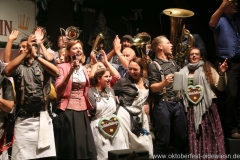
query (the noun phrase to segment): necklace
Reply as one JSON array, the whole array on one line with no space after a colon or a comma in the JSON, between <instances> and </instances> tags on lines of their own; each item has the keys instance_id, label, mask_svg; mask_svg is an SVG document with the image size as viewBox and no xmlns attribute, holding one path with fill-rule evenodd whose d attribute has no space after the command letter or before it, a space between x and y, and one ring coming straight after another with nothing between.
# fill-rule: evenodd
<instances>
[{"instance_id":1,"label":"necklace","mask_svg":"<svg viewBox=\"0 0 240 160\"><path fill-rule=\"evenodd\" d=\"M108 94L106 90L102 91L100 91L96 88L99 96L104 97L108 98L106 99L109 100L109 92Z\"/></svg>"}]
</instances>

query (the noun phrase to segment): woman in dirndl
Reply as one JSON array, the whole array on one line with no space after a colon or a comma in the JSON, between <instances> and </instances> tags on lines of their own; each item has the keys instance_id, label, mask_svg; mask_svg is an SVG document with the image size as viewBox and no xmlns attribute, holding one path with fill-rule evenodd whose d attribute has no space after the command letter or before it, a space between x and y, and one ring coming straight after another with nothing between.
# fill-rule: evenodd
<instances>
[{"instance_id":1,"label":"woman in dirndl","mask_svg":"<svg viewBox=\"0 0 240 160\"><path fill-rule=\"evenodd\" d=\"M109 88L111 80L111 75L109 70L105 68L96 70L94 75L91 87L89 90L88 95L89 100L93 107L93 110L91 110L92 117L91 118L91 126L98 155L97 158L99 160L108 160L108 151L115 150L128 149L127 145L124 138L123 132L121 127L121 123L119 119L116 115L117 108L115 95L113 89Z\"/></svg>"},{"instance_id":2,"label":"woman in dirndl","mask_svg":"<svg viewBox=\"0 0 240 160\"><path fill-rule=\"evenodd\" d=\"M219 74L217 72L210 63L206 61L202 53L199 48L192 48L188 51L187 58L189 63L182 69L180 71L183 75L183 86L182 90L183 102L184 103L187 121L188 143L188 153L192 155L199 155L198 159L209 160L215 159L213 160L219 159L223 160L226 159L224 144L224 137L221 123L216 103L216 96L217 90L222 91L225 89L226 85L225 73L228 68L227 60L218 66Z\"/></svg>"},{"instance_id":3,"label":"woman in dirndl","mask_svg":"<svg viewBox=\"0 0 240 160\"><path fill-rule=\"evenodd\" d=\"M148 118L144 110L148 107L147 101L149 93L149 83L147 79L143 75L145 68L145 64L141 58L135 57L129 63L128 72L128 76L117 81L113 87L115 94L118 98L120 102L120 107L118 111L117 115L120 119L125 139L129 148L132 149L146 150L149 151L149 156L152 157L153 155L153 147L152 138L150 134Z\"/></svg>"},{"instance_id":4,"label":"woman in dirndl","mask_svg":"<svg viewBox=\"0 0 240 160\"><path fill-rule=\"evenodd\" d=\"M88 100L87 95L89 87L89 80L86 68L81 64L85 62L85 57L83 52L82 43L78 40L73 40L68 43L66 49L66 62L58 65L60 76L56 80L56 90L59 100L58 108L56 112L61 126L56 129L55 130L56 148L57 154L57 158L66 160L67 159L71 160L84 159L91 159L97 155L92 132L90 125L89 116L89 111L92 107Z\"/></svg>"}]
</instances>

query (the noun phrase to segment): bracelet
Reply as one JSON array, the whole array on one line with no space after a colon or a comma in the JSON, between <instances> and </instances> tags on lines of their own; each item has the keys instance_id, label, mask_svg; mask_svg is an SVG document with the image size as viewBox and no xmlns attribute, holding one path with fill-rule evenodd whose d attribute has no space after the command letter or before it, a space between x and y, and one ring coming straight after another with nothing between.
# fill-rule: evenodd
<instances>
[{"instance_id":1,"label":"bracelet","mask_svg":"<svg viewBox=\"0 0 240 160\"><path fill-rule=\"evenodd\" d=\"M38 60L39 56L38 55L34 57L34 60Z\"/></svg>"}]
</instances>

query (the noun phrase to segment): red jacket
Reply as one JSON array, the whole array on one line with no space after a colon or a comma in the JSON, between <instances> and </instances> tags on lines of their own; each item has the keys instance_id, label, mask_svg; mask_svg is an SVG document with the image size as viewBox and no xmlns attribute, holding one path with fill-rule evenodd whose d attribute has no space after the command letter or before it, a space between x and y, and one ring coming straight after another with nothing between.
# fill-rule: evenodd
<instances>
[{"instance_id":1,"label":"red jacket","mask_svg":"<svg viewBox=\"0 0 240 160\"><path fill-rule=\"evenodd\" d=\"M58 64L59 73L59 77L57 77L55 85L56 92L58 96L59 101L58 108L62 110L65 110L68 104L71 91L72 85L72 75L70 78L67 84L66 82L65 84L64 80L67 75L69 72L71 65L70 67L70 63L61 63L63 64ZM87 95L90 84L86 68L83 66L82 65L83 69L86 79L86 85L84 89L84 95L86 103L87 108L82 108L82 110L87 110L85 109L92 110L92 107L88 100Z\"/></svg>"}]
</instances>

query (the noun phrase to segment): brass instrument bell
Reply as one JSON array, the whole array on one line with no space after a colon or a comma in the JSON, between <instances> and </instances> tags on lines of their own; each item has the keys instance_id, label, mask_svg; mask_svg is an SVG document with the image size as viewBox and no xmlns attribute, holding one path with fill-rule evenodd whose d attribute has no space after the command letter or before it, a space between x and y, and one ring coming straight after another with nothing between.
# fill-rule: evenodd
<instances>
[{"instance_id":1,"label":"brass instrument bell","mask_svg":"<svg viewBox=\"0 0 240 160\"><path fill-rule=\"evenodd\" d=\"M147 63L151 61L147 54L147 48L149 49L151 41L151 37L148 33L144 32L140 32L142 33L138 33L135 37L130 40L130 44L136 48L137 53L136 53L138 57L139 57L143 58L148 59Z\"/></svg>"},{"instance_id":2,"label":"brass instrument bell","mask_svg":"<svg viewBox=\"0 0 240 160\"><path fill-rule=\"evenodd\" d=\"M183 40L182 33L184 36L188 36L191 39L190 42L193 42L191 34L188 32L187 34L187 30L183 30L184 22L185 19L194 15L194 12L193 12L189 10L177 8L168 8L170 9L166 9L162 12L166 15L170 17L170 22L171 26L170 31L170 41L173 46L173 48L172 55L178 65L182 67L184 63L184 61L186 50L183 48L187 48L182 44L182 38ZM190 44L187 46L191 46L193 44Z\"/></svg>"},{"instance_id":3,"label":"brass instrument bell","mask_svg":"<svg viewBox=\"0 0 240 160\"><path fill-rule=\"evenodd\" d=\"M101 48L100 45L101 41L104 40L105 37L103 33L100 32L97 36L94 43L92 47L92 51L96 53L94 54L97 54Z\"/></svg>"},{"instance_id":4,"label":"brass instrument bell","mask_svg":"<svg viewBox=\"0 0 240 160\"><path fill-rule=\"evenodd\" d=\"M60 28L61 35L62 35L62 31L68 39L74 40L78 38L81 32L82 31L77 28L78 27L71 26L69 27L65 30L62 28Z\"/></svg>"}]
</instances>

